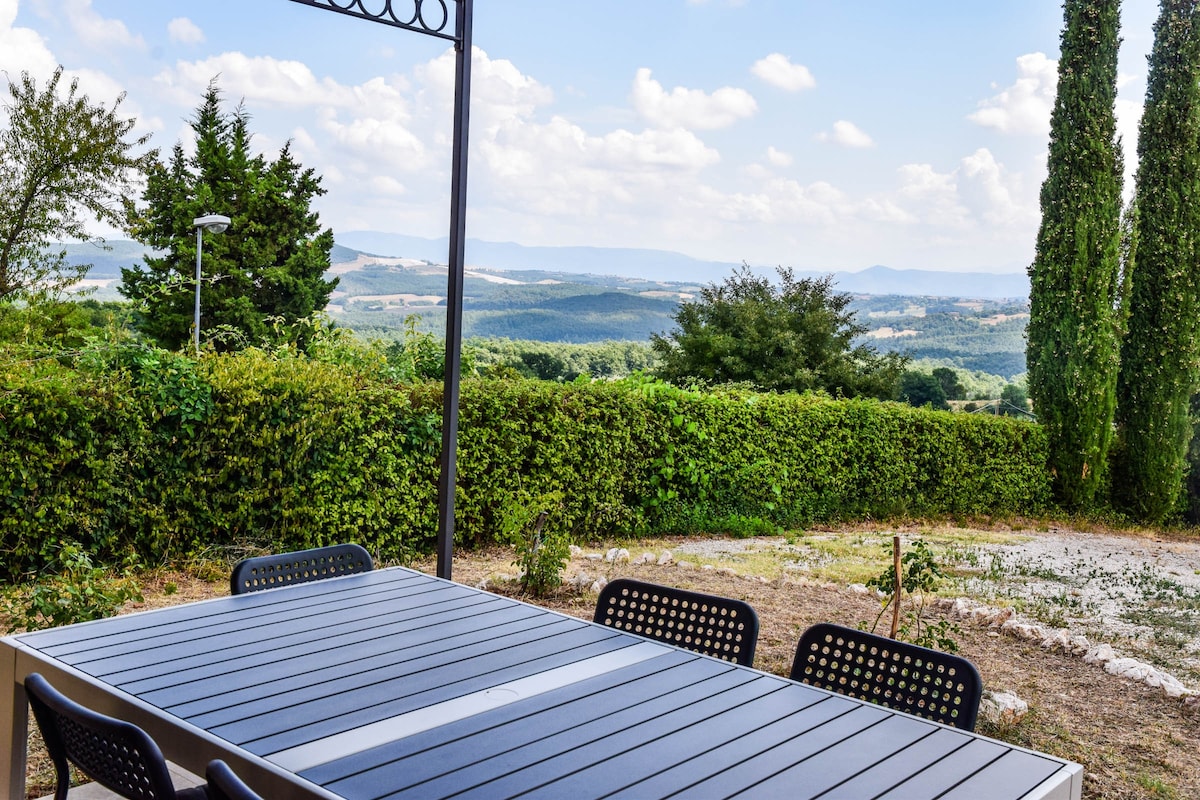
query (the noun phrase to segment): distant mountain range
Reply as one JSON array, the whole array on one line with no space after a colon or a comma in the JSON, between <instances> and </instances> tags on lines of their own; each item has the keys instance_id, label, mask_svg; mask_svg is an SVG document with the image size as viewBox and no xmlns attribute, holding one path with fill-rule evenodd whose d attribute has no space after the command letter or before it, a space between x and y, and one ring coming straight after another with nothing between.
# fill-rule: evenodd
<instances>
[{"instance_id":1,"label":"distant mountain range","mask_svg":"<svg viewBox=\"0 0 1200 800\"><path fill-rule=\"evenodd\" d=\"M740 265L731 262L707 261L670 251L622 248L526 246L509 242L498 243L468 238L465 259L469 266L500 270L536 270L617 276L644 280L701 283L720 282ZM1023 273L979 273L920 270L898 270L878 265L859 271L833 271L838 290L855 294L979 298L1027 298L1029 293L1029 278ZM370 231L354 231L336 234L338 245L378 256L411 258L443 265L448 259L448 238L434 239ZM831 273L796 270L797 277L816 277ZM772 267L753 266L756 271L774 274Z\"/></svg>"},{"instance_id":2,"label":"distant mountain range","mask_svg":"<svg viewBox=\"0 0 1200 800\"><path fill-rule=\"evenodd\" d=\"M730 262L706 261L675 252L644 249L587 247L536 247L468 239L466 257L469 266L502 271L537 271L699 284L723 281L738 265ZM859 295L888 295L996 299L1025 299L1029 293L1028 277L1023 273L978 273L923 270L898 270L878 265L859 271L832 271L838 290ZM448 253L447 238L435 239L368 231L337 234L332 260L335 265L354 261L364 254L445 264ZM121 267L141 266L147 249L134 241L112 240L108 252L92 244L64 244L72 263L93 263L89 279L119 279ZM816 277L831 273L797 270L797 277ZM755 266L754 270L773 275L773 268Z\"/></svg>"}]
</instances>

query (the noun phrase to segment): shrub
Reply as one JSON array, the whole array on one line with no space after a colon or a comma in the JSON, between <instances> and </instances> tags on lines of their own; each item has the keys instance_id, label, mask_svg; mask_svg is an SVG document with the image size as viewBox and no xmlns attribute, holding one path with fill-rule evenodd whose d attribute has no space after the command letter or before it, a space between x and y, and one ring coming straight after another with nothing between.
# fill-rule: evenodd
<instances>
[{"instance_id":1,"label":"shrub","mask_svg":"<svg viewBox=\"0 0 1200 800\"><path fill-rule=\"evenodd\" d=\"M442 384L395 381L374 362L330 363L284 349L206 356L198 362L176 354L127 346L84 355L73 363L0 361L0 527L9 581L54 561L59 543L72 540L101 563L133 551L150 564L231 543L282 551L355 540L382 557L399 560L431 547L436 537ZM833 520L911 516L1036 513L1046 505L1049 485L1044 435L1036 424L984 415L957 415L874 400L836 400L817 394L760 394L738 389L692 392L638 376L626 380L555 383L517 378L464 380L461 387L455 531L458 544L468 546L498 541L513 503L540 512L533 500L554 496L553 529L578 537L725 529L741 536Z\"/></svg>"}]
</instances>

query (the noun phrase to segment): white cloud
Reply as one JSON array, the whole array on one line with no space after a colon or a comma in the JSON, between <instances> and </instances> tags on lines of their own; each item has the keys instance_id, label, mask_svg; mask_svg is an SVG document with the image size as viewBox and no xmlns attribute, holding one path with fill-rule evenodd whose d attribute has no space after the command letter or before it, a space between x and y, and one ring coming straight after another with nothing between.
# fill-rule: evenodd
<instances>
[{"instance_id":1,"label":"white cloud","mask_svg":"<svg viewBox=\"0 0 1200 800\"><path fill-rule=\"evenodd\" d=\"M179 17L171 20L167 27L169 37L172 42L184 44L198 44L205 42L205 36L202 30L187 17Z\"/></svg>"},{"instance_id":2,"label":"white cloud","mask_svg":"<svg viewBox=\"0 0 1200 800\"><path fill-rule=\"evenodd\" d=\"M906 164L898 170L902 185L893 199L917 222L945 230L987 229L997 234L1013 235L1018 231L1033 236L1040 216L1036 192L1021 175L1010 172L984 147L961 159L955 170L939 174L931 164Z\"/></svg>"},{"instance_id":3,"label":"white cloud","mask_svg":"<svg viewBox=\"0 0 1200 800\"><path fill-rule=\"evenodd\" d=\"M52 74L58 63L40 35L32 29L14 26L17 12L18 0L0 0L0 73L6 72L9 80L17 81L22 71L26 71L39 80L44 79ZM0 75L0 82L6 83ZM0 86L0 91L7 91Z\"/></svg>"},{"instance_id":4,"label":"white cloud","mask_svg":"<svg viewBox=\"0 0 1200 800\"><path fill-rule=\"evenodd\" d=\"M793 156L788 153L779 150L770 145L767 150L767 161L773 165L782 167L791 166L794 162Z\"/></svg>"},{"instance_id":5,"label":"white cloud","mask_svg":"<svg viewBox=\"0 0 1200 800\"><path fill-rule=\"evenodd\" d=\"M1031 134L1045 134L1049 128L1049 121L1056 93L1057 81L1057 62L1038 52L1020 56L1017 60L1018 77L1015 83L987 99L979 102L979 110L968 115L968 119L982 126L996 129L1004 133Z\"/></svg>"},{"instance_id":6,"label":"white cloud","mask_svg":"<svg viewBox=\"0 0 1200 800\"><path fill-rule=\"evenodd\" d=\"M677 87L667 94L660 83L652 79L650 68L640 68L636 73L632 90L632 101L635 108L649 123L659 128L716 129L730 126L738 120L752 116L757 110L757 104L752 95L740 88L723 87L710 94L700 90Z\"/></svg>"},{"instance_id":7,"label":"white cloud","mask_svg":"<svg viewBox=\"0 0 1200 800\"><path fill-rule=\"evenodd\" d=\"M84 43L93 48L99 50L112 48L146 50L146 44L141 37L132 34L121 20L104 18L92 8L91 0L65 0L59 10L59 14L66 19L77 37Z\"/></svg>"},{"instance_id":8,"label":"white cloud","mask_svg":"<svg viewBox=\"0 0 1200 800\"><path fill-rule=\"evenodd\" d=\"M838 120L833 125L831 131L818 133L816 138L820 141L834 144L844 147L858 149L873 147L875 143L870 136L851 122L844 120Z\"/></svg>"},{"instance_id":9,"label":"white cloud","mask_svg":"<svg viewBox=\"0 0 1200 800\"><path fill-rule=\"evenodd\" d=\"M793 64L787 56L779 53L773 53L754 63L751 69L753 74L771 85L784 90L795 92L813 88L817 85L815 79L807 67L799 64Z\"/></svg>"}]
</instances>

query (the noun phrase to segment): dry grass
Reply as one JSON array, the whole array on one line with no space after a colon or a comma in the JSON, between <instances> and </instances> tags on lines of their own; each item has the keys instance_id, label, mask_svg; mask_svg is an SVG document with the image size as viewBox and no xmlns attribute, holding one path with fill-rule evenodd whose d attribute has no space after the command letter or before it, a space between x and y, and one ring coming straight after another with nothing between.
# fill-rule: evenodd
<instances>
[{"instance_id":1,"label":"dry grass","mask_svg":"<svg viewBox=\"0 0 1200 800\"><path fill-rule=\"evenodd\" d=\"M980 719L980 733L1079 762L1085 767L1084 797L1099 800L1181 800L1200 796L1200 715L1154 688L1120 679L1081 660L987 628L962 626L954 636L963 654L978 666L988 690L1011 690L1029 703L1032 712L1018 724L1001 730ZM844 584L878 570L877 526L856 526L793 537L793 543L824 542L827 554L798 570L785 568L783 559L758 554L698 556L680 555L696 562L697 568L575 560L568 569L613 577L624 575L747 600L758 610L761 628L755 667L779 674L787 674L800 631L819 620L854 625L874 619L880 606L873 597L849 591ZM144 578L145 602L135 608L156 607L221 595L229 591L224 578L204 580L226 572L224 565L186 572L159 572ZM494 548L456 555L453 578L469 586L491 578L494 590L518 595L515 584L495 581L498 575L514 572L512 550ZM545 598L522 598L578 617L591 618L595 595L564 587ZM957 532L940 529L932 534L948 538L948 547L985 547L1017 541L1013 531L964 529ZM52 792L53 773L35 742L31 742L29 798ZM645 550L679 549L691 542L712 543L713 539L623 542L636 556ZM598 553L619 542L594 543L589 552ZM432 561L412 565L433 573ZM717 569L698 568L707 562Z\"/></svg>"}]
</instances>

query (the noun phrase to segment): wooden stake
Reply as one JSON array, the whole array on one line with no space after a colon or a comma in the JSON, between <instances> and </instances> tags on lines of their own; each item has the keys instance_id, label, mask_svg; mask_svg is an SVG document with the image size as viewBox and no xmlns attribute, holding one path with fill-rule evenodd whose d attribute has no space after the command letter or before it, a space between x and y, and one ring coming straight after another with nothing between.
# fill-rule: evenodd
<instances>
[{"instance_id":1,"label":"wooden stake","mask_svg":"<svg viewBox=\"0 0 1200 800\"><path fill-rule=\"evenodd\" d=\"M896 639L898 632L900 617L900 606L902 598L902 579L901 558L900 535L894 535L893 540L894 578L893 609L890 638Z\"/></svg>"}]
</instances>

